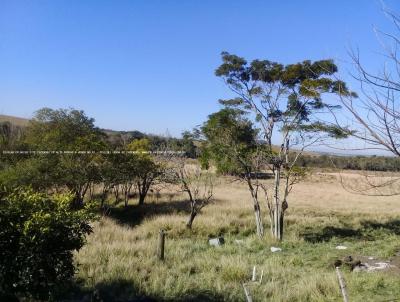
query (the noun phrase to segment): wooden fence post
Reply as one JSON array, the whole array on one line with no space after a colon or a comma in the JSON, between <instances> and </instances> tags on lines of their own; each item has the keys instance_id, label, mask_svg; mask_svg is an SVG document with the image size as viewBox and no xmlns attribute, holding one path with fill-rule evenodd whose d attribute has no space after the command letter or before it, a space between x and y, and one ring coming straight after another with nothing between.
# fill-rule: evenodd
<instances>
[{"instance_id":1,"label":"wooden fence post","mask_svg":"<svg viewBox=\"0 0 400 302\"><path fill-rule=\"evenodd\" d=\"M341 292L343 297L343 301L346 302L350 301L348 299L348 297L346 287L346 285L343 277L340 271L339 267L336 267L336 272L338 279L340 287Z\"/></svg>"},{"instance_id":2,"label":"wooden fence post","mask_svg":"<svg viewBox=\"0 0 400 302\"><path fill-rule=\"evenodd\" d=\"M165 237L165 231L162 229L160 229L159 234L158 247L157 252L158 250L158 257L160 260L164 260L164 255Z\"/></svg>"}]
</instances>

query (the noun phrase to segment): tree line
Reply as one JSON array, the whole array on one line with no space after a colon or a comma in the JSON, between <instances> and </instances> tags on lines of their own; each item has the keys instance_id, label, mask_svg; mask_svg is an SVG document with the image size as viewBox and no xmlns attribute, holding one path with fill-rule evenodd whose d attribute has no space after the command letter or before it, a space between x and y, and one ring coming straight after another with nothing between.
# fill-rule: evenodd
<instances>
[{"instance_id":1,"label":"tree line","mask_svg":"<svg viewBox=\"0 0 400 302\"><path fill-rule=\"evenodd\" d=\"M328 155L324 154L320 155L315 155L305 154L299 158L297 163L300 167L337 169L350 170L354 170L398 172L400 171L400 160L398 157L388 156L378 156L374 155L368 156L346 156Z\"/></svg>"},{"instance_id":2,"label":"tree line","mask_svg":"<svg viewBox=\"0 0 400 302\"><path fill-rule=\"evenodd\" d=\"M73 263L73 250L79 250L84 244L86 235L92 232L91 223L101 213L107 213L111 206L118 206L121 202L126 208L130 199L137 196L137 204L143 205L149 193L158 186L172 185L176 190L186 194L190 211L187 227L191 228L194 219L203 207L213 200L212 179L210 173L197 169L187 169L184 158L190 158L196 152L194 144L189 135L184 134L182 139L174 139L142 136L126 139L110 140L109 136L96 126L93 119L80 110L44 108L37 111L34 117L25 128L14 126L10 123L2 123L0 130L1 146L0 163L0 247L4 254L0 262L0 299L12 300L19 296L43 300L54 299L60 291L65 291L71 283L75 270ZM162 153L166 151L184 151L178 156L173 153ZM161 156L153 155L150 151L159 151ZM65 152L39 152L41 151L69 151ZM13 150L30 152L4 152Z\"/></svg>"}]
</instances>

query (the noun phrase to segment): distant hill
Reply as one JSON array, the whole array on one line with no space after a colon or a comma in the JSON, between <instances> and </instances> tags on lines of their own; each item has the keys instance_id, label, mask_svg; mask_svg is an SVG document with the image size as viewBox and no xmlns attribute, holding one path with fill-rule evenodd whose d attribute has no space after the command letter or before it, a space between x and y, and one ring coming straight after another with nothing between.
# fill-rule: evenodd
<instances>
[{"instance_id":1,"label":"distant hill","mask_svg":"<svg viewBox=\"0 0 400 302\"><path fill-rule=\"evenodd\" d=\"M19 126L24 127L28 125L29 121L29 119L12 116L4 115L0 115L0 122L7 122L7 121L16 126Z\"/></svg>"},{"instance_id":2,"label":"distant hill","mask_svg":"<svg viewBox=\"0 0 400 302\"><path fill-rule=\"evenodd\" d=\"M112 143L125 143L130 141L133 139L148 137L149 136L137 130L129 131L119 131L107 129L101 129L107 136L109 141ZM30 119L22 118L13 116L5 115L0 115L0 123L5 122L9 122L14 126L23 128L27 126L28 126Z\"/></svg>"},{"instance_id":3,"label":"distant hill","mask_svg":"<svg viewBox=\"0 0 400 302\"><path fill-rule=\"evenodd\" d=\"M120 131L108 129L100 129L109 136L118 135L122 135L137 139L143 138L147 135L137 130L129 131Z\"/></svg>"}]
</instances>

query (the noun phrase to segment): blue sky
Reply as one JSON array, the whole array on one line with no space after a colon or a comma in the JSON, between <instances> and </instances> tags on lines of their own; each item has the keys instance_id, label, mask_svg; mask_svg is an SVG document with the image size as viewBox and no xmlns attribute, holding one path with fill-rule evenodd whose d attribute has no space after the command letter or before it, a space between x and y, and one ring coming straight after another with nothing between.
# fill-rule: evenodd
<instances>
[{"instance_id":1,"label":"blue sky","mask_svg":"<svg viewBox=\"0 0 400 302\"><path fill-rule=\"evenodd\" d=\"M30 118L34 111L42 107L61 108L72 107L85 110L88 115L94 117L98 126L120 130L138 130L150 133L165 134L167 130L173 135L179 135L182 130L189 129L203 122L209 114L219 109L217 100L230 94L220 79L214 76L214 71L220 62L220 53L225 50L251 59L258 58L287 63L292 63L306 59L334 58L341 67L343 77L347 77L347 49L351 46L360 48L365 62L372 69L379 67L376 54L380 47L372 30L374 25L385 30L390 28L390 24L381 11L381 2L376 0L296 1L262 1L186 0L86 1L70 0L32 1L0 0L0 113ZM388 0L385 4L395 10L400 10L400 1Z\"/></svg>"}]
</instances>

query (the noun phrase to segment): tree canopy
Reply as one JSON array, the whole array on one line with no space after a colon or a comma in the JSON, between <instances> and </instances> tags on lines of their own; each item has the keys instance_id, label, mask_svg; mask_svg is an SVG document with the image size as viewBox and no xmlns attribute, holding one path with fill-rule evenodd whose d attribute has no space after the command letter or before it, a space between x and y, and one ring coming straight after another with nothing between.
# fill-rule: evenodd
<instances>
[{"instance_id":1,"label":"tree canopy","mask_svg":"<svg viewBox=\"0 0 400 302\"><path fill-rule=\"evenodd\" d=\"M254 128L252 122L246 118L244 111L228 108L224 108L219 111L210 115L207 121L202 125L201 130L206 140L203 146L202 156L201 160L205 166L209 164L208 160L213 159L219 173L226 174L236 174L244 172L243 167L239 160L244 161L257 146L257 138L258 130Z\"/></svg>"},{"instance_id":2,"label":"tree canopy","mask_svg":"<svg viewBox=\"0 0 400 302\"><path fill-rule=\"evenodd\" d=\"M347 135L348 129L337 127L330 123L322 122L312 117L316 114L332 110L340 106L328 103L323 95L329 93L356 97L354 93L349 90L343 81L337 80L332 76L337 72L337 67L331 59L312 62L308 60L293 64L285 65L267 60L254 60L249 63L242 57L223 52L222 57L223 63L216 69L215 74L223 79L231 90L237 94L237 98L220 100L221 104L231 107L254 112L257 121L262 125L264 137L271 146L274 128L278 126L278 130L287 131L314 132L325 132L333 137L342 137Z\"/></svg>"}]
</instances>

